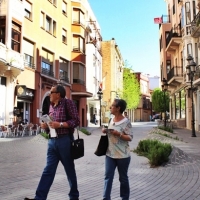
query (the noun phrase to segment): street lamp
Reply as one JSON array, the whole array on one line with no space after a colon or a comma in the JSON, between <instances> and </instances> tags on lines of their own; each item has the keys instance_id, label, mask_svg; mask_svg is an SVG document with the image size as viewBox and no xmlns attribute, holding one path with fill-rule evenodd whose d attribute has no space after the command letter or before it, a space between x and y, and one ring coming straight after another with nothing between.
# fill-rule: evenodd
<instances>
[{"instance_id":1,"label":"street lamp","mask_svg":"<svg viewBox=\"0 0 200 200\"><path fill-rule=\"evenodd\" d=\"M168 88L168 84L166 79L164 78L163 77L162 84L162 90L164 93L164 127L166 127L166 92Z\"/></svg>"},{"instance_id":2,"label":"street lamp","mask_svg":"<svg viewBox=\"0 0 200 200\"><path fill-rule=\"evenodd\" d=\"M196 69L196 64L193 60L193 57L190 55L189 54L187 58L188 64L186 67L186 72L189 78L190 82L190 84L191 88L190 88L192 92L191 96L192 106L192 118L191 122L192 128L192 133L191 137L196 137L195 128L195 122L194 117L195 119L194 112L194 107L193 92L193 80Z\"/></svg>"},{"instance_id":3,"label":"street lamp","mask_svg":"<svg viewBox=\"0 0 200 200\"><path fill-rule=\"evenodd\" d=\"M100 128L101 126L101 100L103 96L103 93L101 88L99 86L99 92L98 90L97 94L99 98L100 104Z\"/></svg>"}]
</instances>

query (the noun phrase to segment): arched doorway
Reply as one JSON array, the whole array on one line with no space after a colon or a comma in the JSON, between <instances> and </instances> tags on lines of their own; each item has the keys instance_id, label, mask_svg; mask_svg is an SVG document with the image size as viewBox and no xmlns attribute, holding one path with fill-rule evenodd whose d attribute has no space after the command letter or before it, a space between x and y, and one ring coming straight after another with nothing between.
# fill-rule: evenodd
<instances>
[{"instance_id":1,"label":"arched doorway","mask_svg":"<svg viewBox=\"0 0 200 200\"><path fill-rule=\"evenodd\" d=\"M50 101L50 97L48 96L46 96L43 103L42 110L42 115L49 114Z\"/></svg>"}]
</instances>

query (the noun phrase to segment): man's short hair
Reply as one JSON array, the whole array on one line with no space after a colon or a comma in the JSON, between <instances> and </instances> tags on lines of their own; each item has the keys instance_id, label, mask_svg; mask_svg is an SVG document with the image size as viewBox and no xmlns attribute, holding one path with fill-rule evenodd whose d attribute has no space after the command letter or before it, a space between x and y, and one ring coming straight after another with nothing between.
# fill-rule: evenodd
<instances>
[{"instance_id":1,"label":"man's short hair","mask_svg":"<svg viewBox=\"0 0 200 200\"><path fill-rule=\"evenodd\" d=\"M63 98L65 98L66 94L65 88L61 85L57 85L53 87L57 88L56 89L56 92L60 93L60 97Z\"/></svg>"}]
</instances>

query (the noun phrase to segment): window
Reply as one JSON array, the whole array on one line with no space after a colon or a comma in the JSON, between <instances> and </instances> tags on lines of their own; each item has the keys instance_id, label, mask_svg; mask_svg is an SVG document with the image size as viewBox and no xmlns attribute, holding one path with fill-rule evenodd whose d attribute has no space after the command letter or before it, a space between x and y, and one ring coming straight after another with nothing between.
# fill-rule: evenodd
<instances>
[{"instance_id":1,"label":"window","mask_svg":"<svg viewBox=\"0 0 200 200\"><path fill-rule=\"evenodd\" d=\"M78 35L73 35L73 51L76 51L83 52L84 54L85 50L84 39L80 36Z\"/></svg>"},{"instance_id":2,"label":"window","mask_svg":"<svg viewBox=\"0 0 200 200\"><path fill-rule=\"evenodd\" d=\"M53 21L53 35L56 36L56 23L57 22Z\"/></svg>"},{"instance_id":3,"label":"window","mask_svg":"<svg viewBox=\"0 0 200 200\"><path fill-rule=\"evenodd\" d=\"M69 72L68 74L69 68L69 61L68 61L64 59L60 58L59 62L60 68L60 79L64 81L69 83L69 76L68 78Z\"/></svg>"},{"instance_id":4,"label":"window","mask_svg":"<svg viewBox=\"0 0 200 200\"><path fill-rule=\"evenodd\" d=\"M53 61L54 57L53 54L48 51L44 49L42 49L42 73L53 77L54 76L53 69Z\"/></svg>"},{"instance_id":5,"label":"window","mask_svg":"<svg viewBox=\"0 0 200 200\"><path fill-rule=\"evenodd\" d=\"M84 65L83 65L79 63L73 63L73 83L76 83L85 84L84 78L85 76L85 69Z\"/></svg>"},{"instance_id":6,"label":"window","mask_svg":"<svg viewBox=\"0 0 200 200\"><path fill-rule=\"evenodd\" d=\"M24 60L25 66L27 66L33 68L35 67L34 62L34 44L25 39L23 41Z\"/></svg>"},{"instance_id":7,"label":"window","mask_svg":"<svg viewBox=\"0 0 200 200\"><path fill-rule=\"evenodd\" d=\"M171 60L167 60L166 62L167 74L170 72L171 68Z\"/></svg>"},{"instance_id":8,"label":"window","mask_svg":"<svg viewBox=\"0 0 200 200\"><path fill-rule=\"evenodd\" d=\"M52 19L50 17L46 16L46 31L47 31L51 33L51 25Z\"/></svg>"},{"instance_id":9,"label":"window","mask_svg":"<svg viewBox=\"0 0 200 200\"><path fill-rule=\"evenodd\" d=\"M21 26L14 22L12 22L12 37L11 46L14 51L20 52L20 48L21 36Z\"/></svg>"},{"instance_id":10,"label":"window","mask_svg":"<svg viewBox=\"0 0 200 200\"><path fill-rule=\"evenodd\" d=\"M191 22L191 18L190 7L190 3L188 2L186 3L185 4L186 18L186 25L189 25Z\"/></svg>"},{"instance_id":11,"label":"window","mask_svg":"<svg viewBox=\"0 0 200 200\"><path fill-rule=\"evenodd\" d=\"M43 12L41 12L40 17L40 26L44 28L44 16L45 16Z\"/></svg>"},{"instance_id":12,"label":"window","mask_svg":"<svg viewBox=\"0 0 200 200\"><path fill-rule=\"evenodd\" d=\"M0 17L0 42L4 44L5 44L5 29L6 21L6 17Z\"/></svg>"},{"instance_id":13,"label":"window","mask_svg":"<svg viewBox=\"0 0 200 200\"><path fill-rule=\"evenodd\" d=\"M84 13L79 9L75 8L73 8L73 23L78 24L84 25L85 23L84 17Z\"/></svg>"},{"instance_id":14,"label":"window","mask_svg":"<svg viewBox=\"0 0 200 200\"><path fill-rule=\"evenodd\" d=\"M32 11L32 4L31 4L27 1L24 2L25 10L25 17L29 19L33 18L32 17L32 13L31 15Z\"/></svg>"},{"instance_id":15,"label":"window","mask_svg":"<svg viewBox=\"0 0 200 200\"><path fill-rule=\"evenodd\" d=\"M188 44L187 45L187 55L192 55L190 56L194 55L192 53L192 44L190 43Z\"/></svg>"},{"instance_id":16,"label":"window","mask_svg":"<svg viewBox=\"0 0 200 200\"><path fill-rule=\"evenodd\" d=\"M67 31L64 29L62 29L62 41L63 43L67 43Z\"/></svg>"},{"instance_id":17,"label":"window","mask_svg":"<svg viewBox=\"0 0 200 200\"><path fill-rule=\"evenodd\" d=\"M62 10L63 14L67 15L67 3L63 1L62 4Z\"/></svg>"}]
</instances>

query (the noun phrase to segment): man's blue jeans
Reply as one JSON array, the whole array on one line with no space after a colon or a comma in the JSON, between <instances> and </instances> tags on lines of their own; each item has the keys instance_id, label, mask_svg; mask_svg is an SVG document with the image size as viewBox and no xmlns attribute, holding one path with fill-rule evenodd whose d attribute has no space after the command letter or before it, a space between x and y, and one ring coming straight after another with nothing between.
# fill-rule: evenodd
<instances>
[{"instance_id":1,"label":"man's blue jeans","mask_svg":"<svg viewBox=\"0 0 200 200\"><path fill-rule=\"evenodd\" d=\"M68 180L70 187L69 198L72 199L78 199L79 195L79 192L77 188L77 179L75 170L74 161L71 157L70 153L71 149L70 150L71 142L70 135L67 135L60 138L53 139L49 139L48 143L47 158L47 163L40 180L36 193L35 199L38 200L46 200L47 198L48 193L53 182L57 168L59 161L63 164Z\"/></svg>"},{"instance_id":2,"label":"man's blue jeans","mask_svg":"<svg viewBox=\"0 0 200 200\"><path fill-rule=\"evenodd\" d=\"M129 185L129 181L127 173L128 173L128 169L130 162L131 157L120 159L114 159L110 157L106 156L105 161L105 175L104 190L103 199L105 200L109 200L111 199L110 194L111 196L111 192L114 175L116 167L117 167L119 175L120 187L120 196L122 199L123 200L129 200L130 190Z\"/></svg>"}]
</instances>

